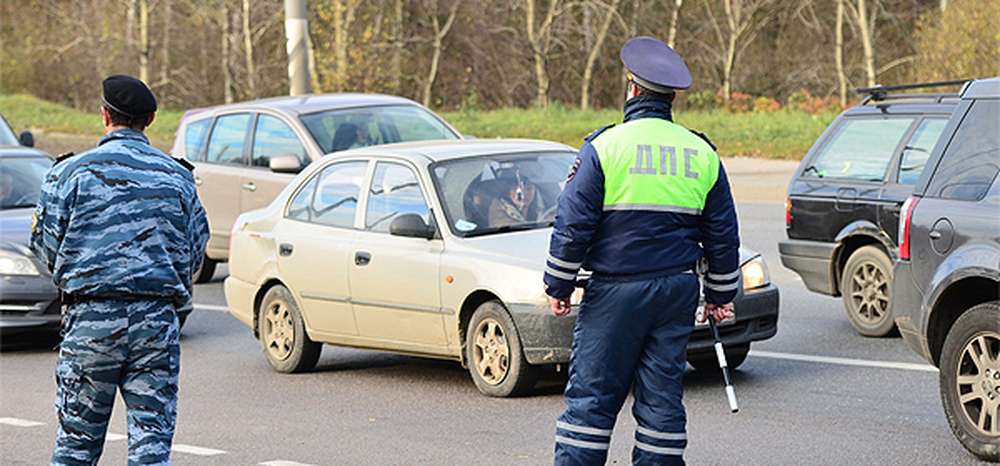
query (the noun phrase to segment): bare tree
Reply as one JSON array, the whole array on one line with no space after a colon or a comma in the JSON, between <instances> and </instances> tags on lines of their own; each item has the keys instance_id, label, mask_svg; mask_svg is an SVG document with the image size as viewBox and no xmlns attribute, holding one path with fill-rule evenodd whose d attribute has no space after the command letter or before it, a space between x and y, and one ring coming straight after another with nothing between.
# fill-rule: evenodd
<instances>
[{"instance_id":1,"label":"bare tree","mask_svg":"<svg viewBox=\"0 0 1000 466\"><path fill-rule=\"evenodd\" d=\"M679 15L683 4L683 0L675 0L675 7L672 12L668 37L667 43L671 48L675 47L676 34L678 29Z\"/></svg>"},{"instance_id":2,"label":"bare tree","mask_svg":"<svg viewBox=\"0 0 1000 466\"><path fill-rule=\"evenodd\" d=\"M583 111L589 109L590 101L590 89L593 73L593 69L610 27L611 23L617 15L617 9L621 0L613 0L607 7L608 11L605 14L600 26L597 36L591 45L585 66L581 84L580 103L580 107Z\"/></svg>"},{"instance_id":3,"label":"bare tree","mask_svg":"<svg viewBox=\"0 0 1000 466\"><path fill-rule=\"evenodd\" d=\"M437 0L430 0L431 5L428 9L431 14L431 22L433 29L433 36L431 40L433 49L431 61L427 76L425 80L422 96L422 101L423 105L428 106L431 104L432 90L437 73L444 40L454 24L460 2L456 0L452 0L444 25L442 26L438 17L437 10L438 3Z\"/></svg>"},{"instance_id":4,"label":"bare tree","mask_svg":"<svg viewBox=\"0 0 1000 466\"><path fill-rule=\"evenodd\" d=\"M552 44L552 36L553 24L561 12L560 5L560 0L549 0L547 10L541 23L536 27L536 0L527 0L525 9L526 17L526 31L534 62L534 68L536 80L536 105L545 108L549 103L549 77L546 66Z\"/></svg>"},{"instance_id":5,"label":"bare tree","mask_svg":"<svg viewBox=\"0 0 1000 466\"><path fill-rule=\"evenodd\" d=\"M149 63L150 54L149 31L149 9L148 0L139 0L139 26L140 30L139 39L139 79L145 83L149 83L150 76Z\"/></svg>"},{"instance_id":6,"label":"bare tree","mask_svg":"<svg viewBox=\"0 0 1000 466\"><path fill-rule=\"evenodd\" d=\"M840 103L843 108L847 103L847 82L843 59L843 46L844 38L843 34L844 12L844 0L837 0L835 35L835 62L838 78Z\"/></svg>"},{"instance_id":7,"label":"bare tree","mask_svg":"<svg viewBox=\"0 0 1000 466\"><path fill-rule=\"evenodd\" d=\"M247 84L250 98L257 98L256 81L256 73L254 63L254 44L251 26L251 15L250 0L242 0L242 29L244 50L247 76Z\"/></svg>"},{"instance_id":8,"label":"bare tree","mask_svg":"<svg viewBox=\"0 0 1000 466\"><path fill-rule=\"evenodd\" d=\"M405 14L406 0L394 0L393 8L392 53L390 71L390 86L393 92L397 94L400 92L402 85L401 79L402 75L402 68L403 54L406 42L404 33L405 27L404 20Z\"/></svg>"},{"instance_id":9,"label":"bare tree","mask_svg":"<svg viewBox=\"0 0 1000 466\"><path fill-rule=\"evenodd\" d=\"M866 75L866 86L871 87L876 85L876 77L875 58L873 42L876 20L876 9L878 0L872 0L873 7L869 13L866 0L857 0L853 1L847 0L847 11L850 13L860 37L864 53L864 64Z\"/></svg>"},{"instance_id":10,"label":"bare tree","mask_svg":"<svg viewBox=\"0 0 1000 466\"><path fill-rule=\"evenodd\" d=\"M724 102L728 105L732 93L733 81L733 72L740 54L754 41L763 27L768 21L766 16L757 14L773 0L722 0L725 17L726 32L719 27L716 14L712 11L709 0L704 2L705 7L721 50L722 80L721 85Z\"/></svg>"},{"instance_id":11,"label":"bare tree","mask_svg":"<svg viewBox=\"0 0 1000 466\"><path fill-rule=\"evenodd\" d=\"M231 29L232 29L230 12L228 2L223 0L221 6L219 19L221 26L221 64L223 76L224 101L228 104L234 102L233 83L234 82L231 64Z\"/></svg>"},{"instance_id":12,"label":"bare tree","mask_svg":"<svg viewBox=\"0 0 1000 466\"><path fill-rule=\"evenodd\" d=\"M362 0L333 0L334 56L334 65L333 82L334 90L339 91L345 90L348 82L348 50L350 42L349 31L355 19L357 9Z\"/></svg>"}]
</instances>

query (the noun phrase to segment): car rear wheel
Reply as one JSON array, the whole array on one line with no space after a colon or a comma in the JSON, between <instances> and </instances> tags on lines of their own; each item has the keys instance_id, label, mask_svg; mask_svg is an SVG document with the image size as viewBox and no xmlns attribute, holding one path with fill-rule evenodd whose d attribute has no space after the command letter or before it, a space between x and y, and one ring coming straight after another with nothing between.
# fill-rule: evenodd
<instances>
[{"instance_id":1,"label":"car rear wheel","mask_svg":"<svg viewBox=\"0 0 1000 466\"><path fill-rule=\"evenodd\" d=\"M718 361L714 352L702 353L704 354L689 355L688 362L696 371L705 372L719 371ZM746 360L750 347L750 343L739 345L724 346L728 368L735 370Z\"/></svg>"},{"instance_id":2,"label":"car rear wheel","mask_svg":"<svg viewBox=\"0 0 1000 466\"><path fill-rule=\"evenodd\" d=\"M954 434L966 449L981 459L991 461L1000 461L1000 300L978 305L969 309L956 321L948 333L942 348L939 376L941 397L947 419Z\"/></svg>"},{"instance_id":3,"label":"car rear wheel","mask_svg":"<svg viewBox=\"0 0 1000 466\"><path fill-rule=\"evenodd\" d=\"M539 368L529 364L523 355L520 337L511 317L499 301L489 301L477 307L466 329L466 359L472 378L480 392L488 396L499 397L517 396L525 393L533 388L538 377Z\"/></svg>"},{"instance_id":4,"label":"car rear wheel","mask_svg":"<svg viewBox=\"0 0 1000 466\"><path fill-rule=\"evenodd\" d=\"M213 278L217 265L217 261L216 261L207 257L204 257L201 265L194 275L194 282L198 284L207 283Z\"/></svg>"},{"instance_id":5,"label":"car rear wheel","mask_svg":"<svg viewBox=\"0 0 1000 466\"><path fill-rule=\"evenodd\" d=\"M307 371L315 367L321 352L321 344L312 341L306 333L301 314L290 292L284 286L278 285L268 290L261 303L258 313L258 328L260 340L265 357L274 370L284 373L291 373Z\"/></svg>"},{"instance_id":6,"label":"car rear wheel","mask_svg":"<svg viewBox=\"0 0 1000 466\"><path fill-rule=\"evenodd\" d=\"M841 280L841 292L849 320L856 331L862 335L872 337L881 337L890 334L896 327L891 313L892 282L892 264L888 256L878 247L869 245L860 248L851 255L844 268Z\"/></svg>"}]
</instances>

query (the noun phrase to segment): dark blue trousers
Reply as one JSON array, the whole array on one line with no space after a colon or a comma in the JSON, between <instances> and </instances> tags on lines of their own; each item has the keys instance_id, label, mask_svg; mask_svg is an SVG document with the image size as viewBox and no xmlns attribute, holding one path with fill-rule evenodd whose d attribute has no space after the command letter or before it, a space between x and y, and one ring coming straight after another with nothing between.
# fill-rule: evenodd
<instances>
[{"instance_id":1,"label":"dark blue trousers","mask_svg":"<svg viewBox=\"0 0 1000 466\"><path fill-rule=\"evenodd\" d=\"M683 465L683 453L687 444L685 411L682 401L682 379L686 366L686 346L693 327L698 298L699 281L693 273L681 273L675 275L627 280L596 277L588 284L575 326L568 382L565 392L566 409L557 421L555 455L555 465L600 465L605 463L616 418L631 387L634 395L633 415L637 424L632 458L634 464Z\"/></svg>"}]
</instances>

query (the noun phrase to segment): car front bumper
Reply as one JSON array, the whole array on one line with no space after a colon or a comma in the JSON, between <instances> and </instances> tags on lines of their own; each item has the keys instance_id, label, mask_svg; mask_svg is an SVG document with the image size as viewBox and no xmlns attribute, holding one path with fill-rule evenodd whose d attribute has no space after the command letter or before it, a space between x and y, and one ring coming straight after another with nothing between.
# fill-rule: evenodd
<instances>
[{"instance_id":1,"label":"car front bumper","mask_svg":"<svg viewBox=\"0 0 1000 466\"><path fill-rule=\"evenodd\" d=\"M837 246L833 243L792 239L779 242L779 250L780 260L783 266L799 274L807 288L812 291L828 295L839 296L834 275L833 258Z\"/></svg>"},{"instance_id":2,"label":"car front bumper","mask_svg":"<svg viewBox=\"0 0 1000 466\"><path fill-rule=\"evenodd\" d=\"M6 335L20 332L43 329L55 331L59 329L61 318L61 307L57 288L52 284L51 277L43 275L33 276L9 275L0 275L0 330Z\"/></svg>"},{"instance_id":3,"label":"car front bumper","mask_svg":"<svg viewBox=\"0 0 1000 466\"><path fill-rule=\"evenodd\" d=\"M570 315L563 317L555 317L545 305L509 304L508 307L520 336L525 357L530 364L551 364L568 362L571 350L577 309L573 309ZM779 308L779 289L771 283L763 287L740 292L734 301L735 319L719 326L720 337L725 345L741 345L770 338L776 334ZM713 338L706 324L695 328L690 337L688 348L689 355L713 351Z\"/></svg>"}]
</instances>

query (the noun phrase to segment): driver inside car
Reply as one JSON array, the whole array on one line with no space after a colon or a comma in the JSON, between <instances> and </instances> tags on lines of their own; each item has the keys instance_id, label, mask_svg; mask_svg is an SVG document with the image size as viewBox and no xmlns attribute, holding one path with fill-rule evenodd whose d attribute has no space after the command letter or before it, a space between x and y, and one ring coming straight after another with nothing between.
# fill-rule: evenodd
<instances>
[{"instance_id":1,"label":"driver inside car","mask_svg":"<svg viewBox=\"0 0 1000 466\"><path fill-rule=\"evenodd\" d=\"M496 198L491 202L488 212L489 227L494 227L530 223L537 221L541 207L536 195L537 191L536 186L522 177L517 170L504 172L498 179L501 187Z\"/></svg>"}]
</instances>

